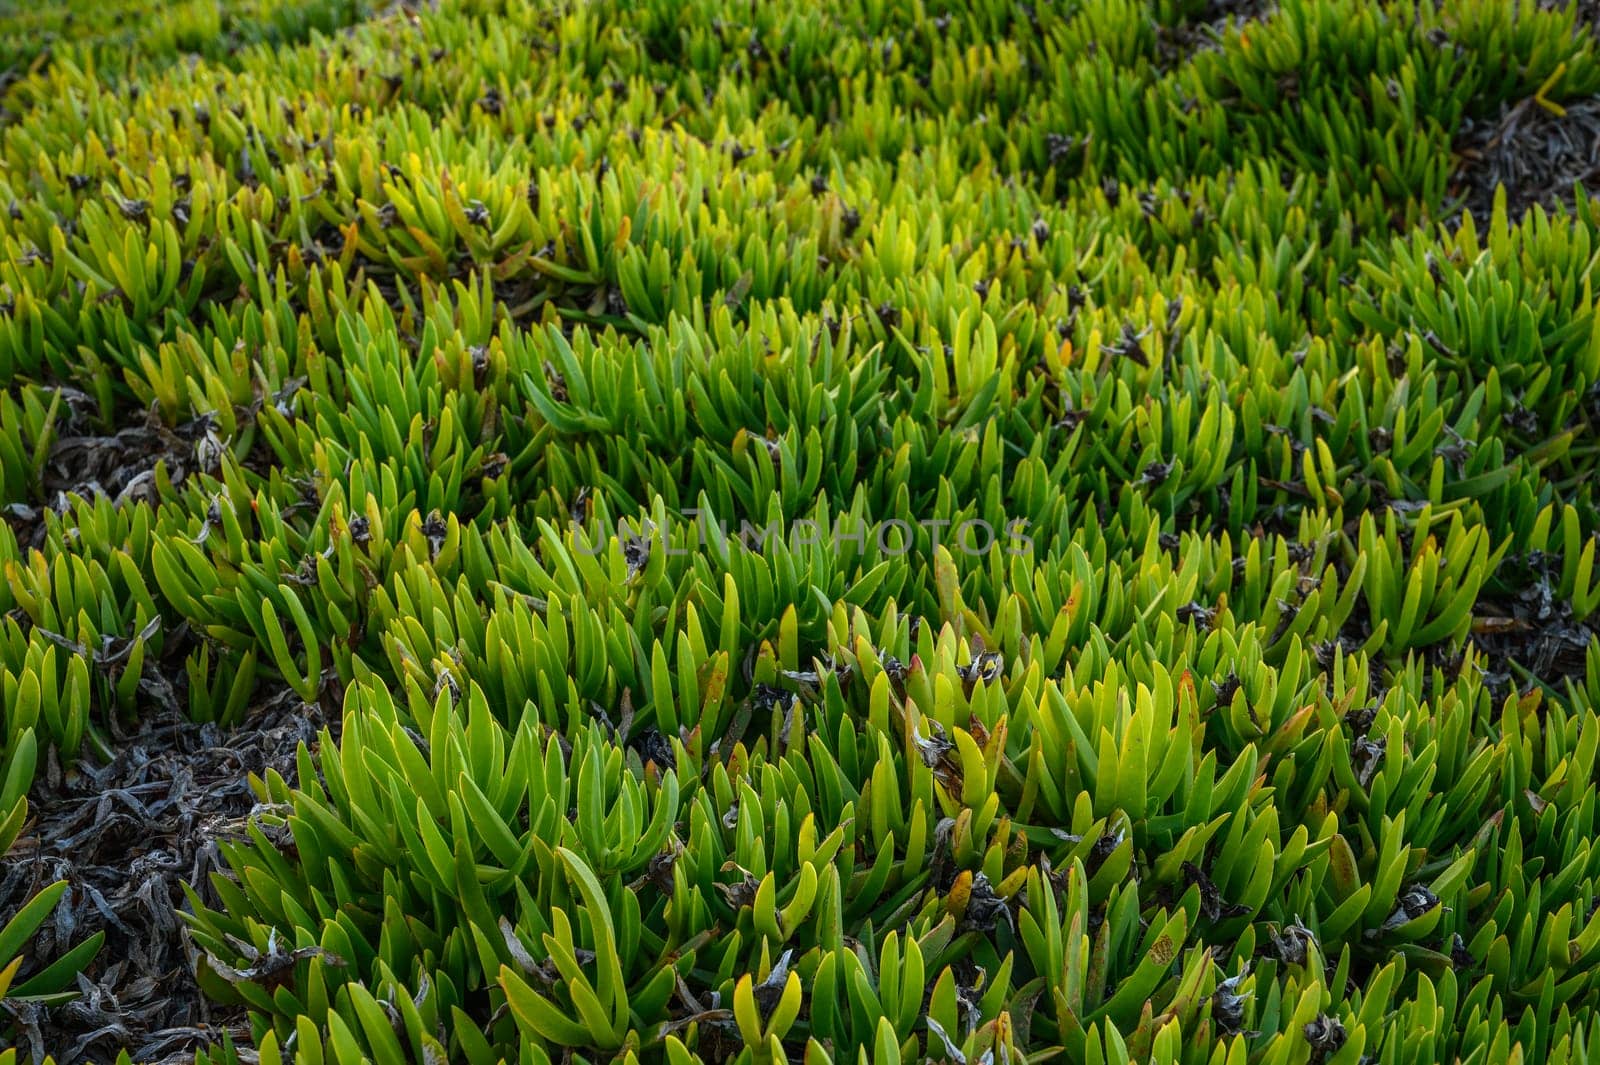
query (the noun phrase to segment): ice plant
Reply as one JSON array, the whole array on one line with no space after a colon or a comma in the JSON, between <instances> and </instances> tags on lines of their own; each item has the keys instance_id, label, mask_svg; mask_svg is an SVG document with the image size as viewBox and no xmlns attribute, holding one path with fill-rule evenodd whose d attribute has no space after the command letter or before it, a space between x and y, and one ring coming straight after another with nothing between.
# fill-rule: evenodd
<instances>
[{"instance_id":1,"label":"ice plant","mask_svg":"<svg viewBox=\"0 0 1600 1065\"><path fill-rule=\"evenodd\" d=\"M736 4L725 1L84 5L0 12L0 924L0 1065L29 1058L233 1062L1159 1062L1163 1065L1588 1062L1600 1046L1600 576L1596 571L1600 337L1592 296L1600 216L1582 189L1600 127L1596 30L1583 5L1343 0Z\"/></svg>"}]
</instances>

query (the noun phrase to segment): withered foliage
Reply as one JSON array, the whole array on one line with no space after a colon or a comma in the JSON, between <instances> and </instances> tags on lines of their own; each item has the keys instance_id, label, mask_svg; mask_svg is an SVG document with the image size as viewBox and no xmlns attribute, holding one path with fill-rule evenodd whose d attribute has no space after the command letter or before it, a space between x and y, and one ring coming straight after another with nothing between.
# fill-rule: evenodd
<instances>
[{"instance_id":1,"label":"withered foliage","mask_svg":"<svg viewBox=\"0 0 1600 1065\"><path fill-rule=\"evenodd\" d=\"M1463 121L1454 148L1461 161L1454 179L1454 193L1462 199L1482 232L1491 218L1497 186L1505 185L1508 216L1515 221L1536 204L1548 210L1573 201L1575 185L1593 188L1600 177L1600 96L1570 101L1553 108L1531 96L1503 106L1493 118Z\"/></svg>"},{"instance_id":2,"label":"withered foliage","mask_svg":"<svg viewBox=\"0 0 1600 1065\"><path fill-rule=\"evenodd\" d=\"M197 1048L249 1035L242 1011L217 1007L200 994L193 973L199 960L178 914L188 906L181 885L187 884L212 904L218 900L208 878L222 868L218 842L247 836L253 823L286 851L294 846L285 828L260 825L248 777L274 770L293 781L298 744L316 745L323 712L285 691L264 703L239 727L228 731L162 713L152 713L103 766L85 762L66 772L53 760L35 783L30 824L0 865L0 913L11 913L42 884L65 879L70 888L38 936L27 972L51 961L94 932L104 931L107 943L79 982L80 998L55 1008L10 1004L25 1044L37 1057L52 1053L59 1063L112 1059L124 1047L140 1062L189 1062Z\"/></svg>"}]
</instances>

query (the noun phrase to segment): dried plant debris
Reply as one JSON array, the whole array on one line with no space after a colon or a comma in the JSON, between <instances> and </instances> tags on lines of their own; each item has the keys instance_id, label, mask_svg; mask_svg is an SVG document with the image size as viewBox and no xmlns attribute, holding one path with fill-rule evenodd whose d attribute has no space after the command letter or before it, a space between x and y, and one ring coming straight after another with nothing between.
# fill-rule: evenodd
<instances>
[{"instance_id":1,"label":"dried plant debris","mask_svg":"<svg viewBox=\"0 0 1600 1065\"><path fill-rule=\"evenodd\" d=\"M1569 678L1583 679L1588 669L1588 653L1598 634L1592 616L1587 620L1576 617L1571 603L1560 595L1565 560L1559 555L1535 550L1524 556L1508 557L1502 566L1506 582L1514 591L1505 599L1484 598L1476 609L1472 630L1472 643L1486 654L1486 679L1502 694L1512 686L1521 691L1534 681L1562 689Z\"/></svg>"},{"instance_id":2,"label":"dried plant debris","mask_svg":"<svg viewBox=\"0 0 1600 1065\"><path fill-rule=\"evenodd\" d=\"M1278 8L1277 0L1202 0L1197 4L1181 5L1185 16L1172 24L1161 24L1156 27L1156 55L1158 63L1165 68L1175 67L1199 52L1217 49L1225 33L1238 30L1247 23L1269 17Z\"/></svg>"},{"instance_id":3,"label":"dried plant debris","mask_svg":"<svg viewBox=\"0 0 1600 1065\"><path fill-rule=\"evenodd\" d=\"M1482 228L1492 215L1497 187L1504 185L1508 215L1516 220L1535 204L1549 210L1572 203L1577 185L1592 187L1600 183L1600 96L1552 105L1532 96L1504 105L1494 118L1463 121L1454 149L1462 162L1454 178L1454 191Z\"/></svg>"},{"instance_id":4,"label":"dried plant debris","mask_svg":"<svg viewBox=\"0 0 1600 1065\"><path fill-rule=\"evenodd\" d=\"M1572 189L1594 178L1598 53L1587 4L1572 17L1497 0L1061 0L990 5L830 3L824 16L765 0L450 2L64 0L0 16L0 1062L395 1063L1077 1061L1587 1065L1600 1041L1600 321L1592 297L1600 212ZM1508 72L1537 92L1498 111Z\"/></svg>"},{"instance_id":5,"label":"dried plant debris","mask_svg":"<svg viewBox=\"0 0 1600 1065\"><path fill-rule=\"evenodd\" d=\"M316 743L321 713L287 693L232 730L154 715L135 733L124 738L115 757L103 766L83 762L66 772L53 762L35 784L29 824L4 860L0 912L10 913L40 884L65 879L68 891L37 935L23 978L95 933L104 933L106 945L77 981L81 996L58 1007L9 1002L22 1044L41 1059L47 1052L61 1063L109 1059L125 1048L139 1061L190 1061L196 1050L249 1036L241 1010L208 1002L193 978L197 954L179 914L188 908L181 884L216 902L209 876L224 867L218 844L246 837L252 826L287 849L294 845L280 818L267 825L247 778L274 770L293 780L297 746Z\"/></svg>"},{"instance_id":6,"label":"dried plant debris","mask_svg":"<svg viewBox=\"0 0 1600 1065\"><path fill-rule=\"evenodd\" d=\"M1575 28L1580 30L1600 26L1600 0L1538 0L1538 7L1542 10L1554 12L1572 11L1575 19Z\"/></svg>"},{"instance_id":7,"label":"dried plant debris","mask_svg":"<svg viewBox=\"0 0 1600 1065\"><path fill-rule=\"evenodd\" d=\"M157 464L166 464L168 476L180 482L191 467L204 467L208 458L213 469L223 447L208 419L200 419L168 431L158 423L126 428L112 435L67 435L56 439L44 467L44 482L48 491L86 495L107 494L120 503L136 497L155 499L154 484Z\"/></svg>"}]
</instances>

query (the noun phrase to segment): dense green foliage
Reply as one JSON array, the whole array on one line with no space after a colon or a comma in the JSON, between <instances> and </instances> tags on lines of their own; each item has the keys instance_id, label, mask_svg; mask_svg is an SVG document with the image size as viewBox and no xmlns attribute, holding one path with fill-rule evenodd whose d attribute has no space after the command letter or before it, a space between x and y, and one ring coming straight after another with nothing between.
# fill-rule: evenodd
<instances>
[{"instance_id":1,"label":"dense green foliage","mask_svg":"<svg viewBox=\"0 0 1600 1065\"><path fill-rule=\"evenodd\" d=\"M303 41L314 31L329 32L358 19L368 8L358 0L256 0L246 3L211 0L129 0L109 5L101 0L54 0L48 3L28 3L24 0L0 0L0 78L5 85L45 66L52 58L65 59L115 80L194 57L214 63L225 62L249 45Z\"/></svg>"},{"instance_id":2,"label":"dense green foliage","mask_svg":"<svg viewBox=\"0 0 1600 1065\"><path fill-rule=\"evenodd\" d=\"M1571 12L1504 0L1286 0L1274 7L1173 0L768 3L463 1L388 10L327 37L354 7L132 3L120 38L88 3L10 11L0 148L0 841L16 839L43 767L109 758L120 734L163 712L234 726L285 688L343 720L300 756L297 780L255 779L260 804L189 920L207 992L248 1008L261 1062L719 1060L1289 1063L1584 1062L1600 1052L1600 642L1594 639L1600 344L1592 293L1600 218L1592 204L1464 214L1458 131L1518 106L1551 114L1600 90L1594 33ZM4 969L52 899L0 930L0 988L56 1002L99 944ZM1261 17L1200 26L1235 6Z\"/></svg>"}]
</instances>

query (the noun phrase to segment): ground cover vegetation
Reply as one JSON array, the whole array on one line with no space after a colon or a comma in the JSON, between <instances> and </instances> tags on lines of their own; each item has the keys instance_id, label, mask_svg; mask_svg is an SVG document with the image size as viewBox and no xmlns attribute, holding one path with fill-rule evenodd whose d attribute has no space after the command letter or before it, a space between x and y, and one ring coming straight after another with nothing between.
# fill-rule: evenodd
<instances>
[{"instance_id":1,"label":"ground cover vegetation","mask_svg":"<svg viewBox=\"0 0 1600 1065\"><path fill-rule=\"evenodd\" d=\"M0 9L0 1043L0 1061L383 1062L741 1061L1582 1064L1600 1054L1600 573L1596 572L1600 335L1594 313L1600 108L1594 5L1504 0L885 0L157 4L69 2Z\"/></svg>"}]
</instances>

